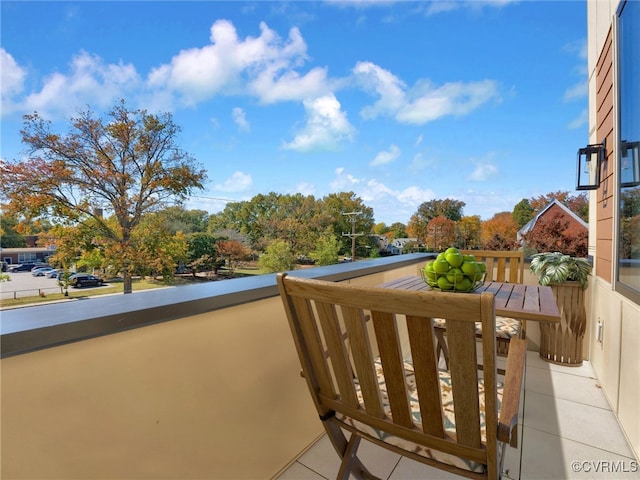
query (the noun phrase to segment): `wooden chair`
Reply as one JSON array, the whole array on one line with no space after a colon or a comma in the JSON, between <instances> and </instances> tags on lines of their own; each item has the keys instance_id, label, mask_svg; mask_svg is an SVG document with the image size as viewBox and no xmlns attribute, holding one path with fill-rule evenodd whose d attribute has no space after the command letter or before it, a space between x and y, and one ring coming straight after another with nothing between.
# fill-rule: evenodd
<instances>
[{"instance_id":1,"label":"wooden chair","mask_svg":"<svg viewBox=\"0 0 640 480\"><path fill-rule=\"evenodd\" d=\"M519 251L461 250L461 253L474 255L477 261L485 262L487 273L485 282L493 282L491 281L523 284L524 280L524 253ZM526 338L526 325L525 320L518 320L510 317L496 316L496 324L497 354L505 357L508 353L510 341L514 338ZM446 330L444 322L436 320L434 326L438 342L437 351L438 355L443 354L447 367L449 360L448 348L445 338ZM479 321L476 325L476 336L481 339L483 332L482 325Z\"/></svg>"},{"instance_id":2,"label":"wooden chair","mask_svg":"<svg viewBox=\"0 0 640 480\"><path fill-rule=\"evenodd\" d=\"M486 330L495 328L495 310L493 293L463 294L429 291L419 292L367 287L299 278L282 273L277 276L278 286L302 367L302 372L328 437L342 460L338 478L347 480L352 473L356 478L374 478L356 455L362 437L392 451L432 466L470 478L500 478L505 445L517 446L517 422L526 350L525 340L514 340L510 350L504 384L497 382L495 336L486 336L481 340L485 371L479 372L476 365L475 321L480 320ZM450 353L450 370L439 370L432 324L433 317L446 319ZM344 432L351 432L348 441Z\"/></svg>"}]
</instances>

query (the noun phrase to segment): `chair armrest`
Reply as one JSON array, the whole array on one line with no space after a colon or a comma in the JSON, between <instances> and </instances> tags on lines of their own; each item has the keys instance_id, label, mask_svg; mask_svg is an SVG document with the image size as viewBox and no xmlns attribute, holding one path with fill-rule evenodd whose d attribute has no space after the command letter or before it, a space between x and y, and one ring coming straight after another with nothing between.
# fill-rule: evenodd
<instances>
[{"instance_id":1,"label":"chair armrest","mask_svg":"<svg viewBox=\"0 0 640 480\"><path fill-rule=\"evenodd\" d=\"M498 427L498 440L510 444L513 448L517 447L517 425L521 392L524 374L527 345L526 340L520 339L512 339L510 343L505 374L505 378L503 395Z\"/></svg>"}]
</instances>

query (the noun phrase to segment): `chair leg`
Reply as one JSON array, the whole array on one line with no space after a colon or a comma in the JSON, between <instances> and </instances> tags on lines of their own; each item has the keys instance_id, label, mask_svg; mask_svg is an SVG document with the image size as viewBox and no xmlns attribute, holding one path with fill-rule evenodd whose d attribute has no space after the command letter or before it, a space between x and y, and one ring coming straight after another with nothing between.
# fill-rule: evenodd
<instances>
[{"instance_id":1,"label":"chair leg","mask_svg":"<svg viewBox=\"0 0 640 480\"><path fill-rule=\"evenodd\" d=\"M447 344L442 330L438 328L435 328L434 331L436 338L437 342L436 349L436 358L439 363L441 353L443 354L445 362L446 368L449 369L449 352Z\"/></svg>"},{"instance_id":2,"label":"chair leg","mask_svg":"<svg viewBox=\"0 0 640 480\"><path fill-rule=\"evenodd\" d=\"M327 434L334 448L342 460L337 479L349 480L350 474L359 480L380 480L379 478L370 473L357 456L357 451L361 438L359 435L352 433L348 443L342 428L330 419L323 422Z\"/></svg>"}]
</instances>

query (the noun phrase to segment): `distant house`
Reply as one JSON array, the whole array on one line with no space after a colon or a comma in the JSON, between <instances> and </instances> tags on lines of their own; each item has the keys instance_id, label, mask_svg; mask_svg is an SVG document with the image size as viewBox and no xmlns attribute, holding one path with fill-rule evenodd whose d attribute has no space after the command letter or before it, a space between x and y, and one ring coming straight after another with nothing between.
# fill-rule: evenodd
<instances>
[{"instance_id":1,"label":"distant house","mask_svg":"<svg viewBox=\"0 0 640 480\"><path fill-rule=\"evenodd\" d=\"M400 238L394 239L391 243L387 245L387 252L393 255L399 255L403 253L403 250L406 244L409 243L419 244L418 238Z\"/></svg>"},{"instance_id":2,"label":"distant house","mask_svg":"<svg viewBox=\"0 0 640 480\"><path fill-rule=\"evenodd\" d=\"M50 256L55 253L55 248L35 247L19 247L17 248L0 248L0 259L8 264L17 264L31 262L47 262Z\"/></svg>"},{"instance_id":3,"label":"distant house","mask_svg":"<svg viewBox=\"0 0 640 480\"><path fill-rule=\"evenodd\" d=\"M546 206L533 218L520 229L517 233L517 241L522 243L524 235L536 231L545 220L560 216L562 220L568 223L567 227L562 233L563 235L575 237L581 234L588 235L588 224L581 218L560 202L555 199Z\"/></svg>"}]
</instances>

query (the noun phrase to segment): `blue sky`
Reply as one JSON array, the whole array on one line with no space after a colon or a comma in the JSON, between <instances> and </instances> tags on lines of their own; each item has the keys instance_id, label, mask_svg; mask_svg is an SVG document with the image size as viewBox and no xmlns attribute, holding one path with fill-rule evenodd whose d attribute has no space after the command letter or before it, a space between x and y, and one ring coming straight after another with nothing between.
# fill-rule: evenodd
<instances>
[{"instance_id":1,"label":"blue sky","mask_svg":"<svg viewBox=\"0 0 640 480\"><path fill-rule=\"evenodd\" d=\"M225 206L220 199L247 200L259 193L300 193L320 198L332 192L353 191L373 210L377 222L407 222L420 204L428 200L450 198L466 202L463 214L490 218L497 212L510 211L521 199L575 188L575 157L578 148L588 143L587 101L586 6L585 1L395 1L199 2L23 2L1 1L2 143L0 154L4 160L21 159L25 152L19 136L23 114L37 111L52 121L59 131L67 132L67 119L88 106L102 113L122 97L130 107L173 113L175 122L182 127L181 146L203 164L210 177L205 189L186 206L216 212Z\"/></svg>"}]
</instances>

